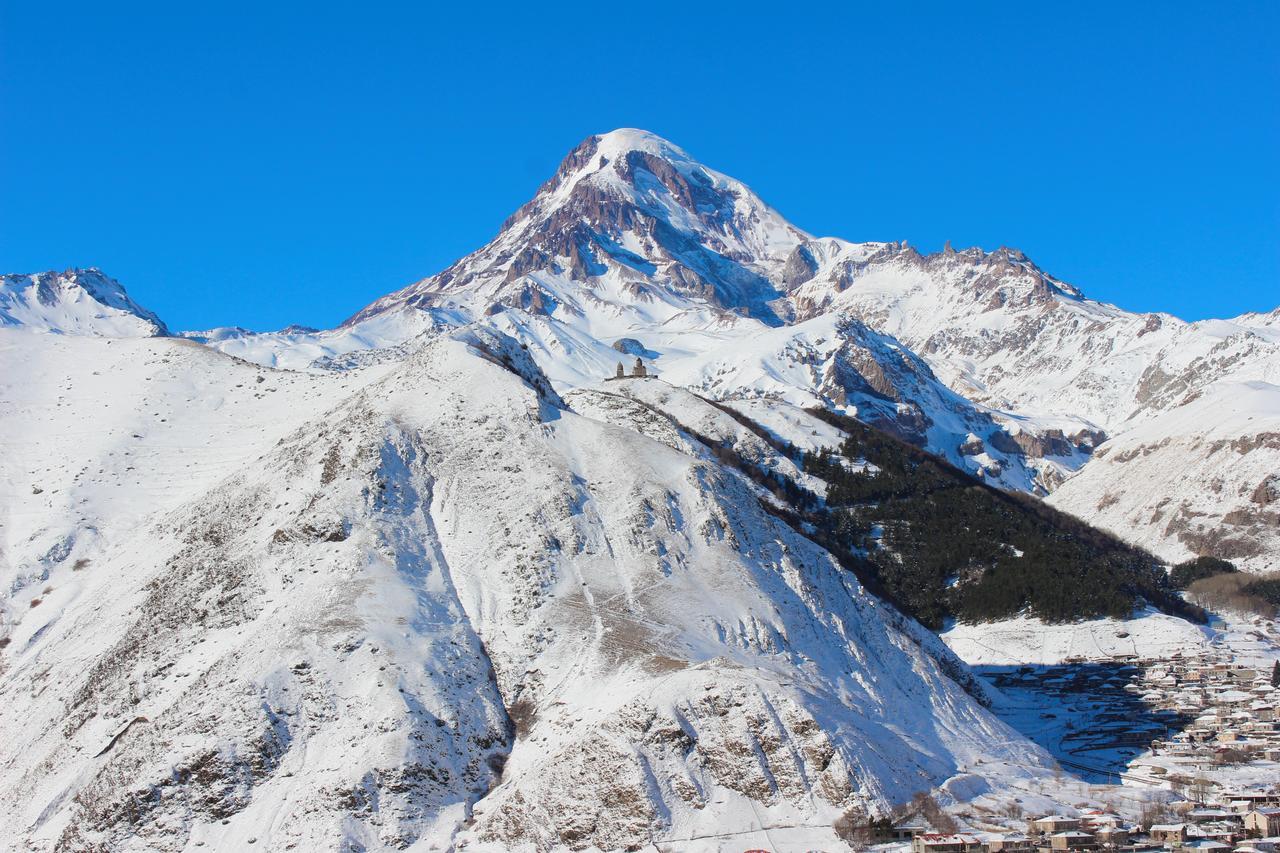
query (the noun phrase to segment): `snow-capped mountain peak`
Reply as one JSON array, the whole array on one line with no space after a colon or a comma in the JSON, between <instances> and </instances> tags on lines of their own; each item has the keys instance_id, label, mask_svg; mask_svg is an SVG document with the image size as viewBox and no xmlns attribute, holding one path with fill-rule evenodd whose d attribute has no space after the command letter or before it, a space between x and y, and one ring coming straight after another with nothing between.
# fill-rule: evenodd
<instances>
[{"instance_id":1,"label":"snow-capped mountain peak","mask_svg":"<svg viewBox=\"0 0 1280 853\"><path fill-rule=\"evenodd\" d=\"M440 273L375 302L347 322L352 324L400 307L438 307L462 303L479 315L514 306L540 313L585 313L590 303L604 301L638 321L662 320L695 306L754 317L774 326L784 321L783 293L773 281L797 245L812 238L786 221L742 183L702 166L677 146L643 131L626 129L589 137L573 149L535 196L507 219L495 241Z\"/></svg>"},{"instance_id":2,"label":"snow-capped mountain peak","mask_svg":"<svg viewBox=\"0 0 1280 853\"><path fill-rule=\"evenodd\" d=\"M811 238L781 217L747 186L694 160L681 148L647 131L626 128L587 138L570 152L554 175L529 202L504 223L504 232L528 220L537 228L545 225L537 219L565 206L576 209L575 202L610 199L635 206L685 232L712 235L735 241L756 260L790 252L798 242Z\"/></svg>"},{"instance_id":3,"label":"snow-capped mountain peak","mask_svg":"<svg viewBox=\"0 0 1280 853\"><path fill-rule=\"evenodd\" d=\"M0 326L11 326L58 334L86 335L102 337L149 337L169 334L164 324L157 316L134 301L119 282L105 275L96 268L29 274L9 274L0 276Z\"/></svg>"}]
</instances>

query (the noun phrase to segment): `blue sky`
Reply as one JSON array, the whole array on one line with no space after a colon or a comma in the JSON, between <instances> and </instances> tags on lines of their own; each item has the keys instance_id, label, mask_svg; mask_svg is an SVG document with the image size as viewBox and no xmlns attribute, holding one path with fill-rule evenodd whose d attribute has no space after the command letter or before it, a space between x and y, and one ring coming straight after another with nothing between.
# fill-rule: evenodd
<instances>
[{"instance_id":1,"label":"blue sky","mask_svg":"<svg viewBox=\"0 0 1280 853\"><path fill-rule=\"evenodd\" d=\"M1012 245L1092 296L1135 310L1166 310L1189 319L1271 309L1280 298L1280 3L856 4L556 4L461 4L445 11L422 4L181 4L12 2L0 4L0 269L21 271L99 265L175 327L334 325L375 297L434 272L486 242L581 138L621 126L644 127L677 142L705 164L744 180L800 228L855 240L907 240L922 248Z\"/></svg>"}]
</instances>

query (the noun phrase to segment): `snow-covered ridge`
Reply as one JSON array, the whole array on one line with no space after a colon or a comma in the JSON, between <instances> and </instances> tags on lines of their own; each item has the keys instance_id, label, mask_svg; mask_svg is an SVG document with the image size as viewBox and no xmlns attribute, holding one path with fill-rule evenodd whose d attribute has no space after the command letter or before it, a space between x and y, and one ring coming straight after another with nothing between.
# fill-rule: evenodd
<instances>
[{"instance_id":1,"label":"snow-covered ridge","mask_svg":"<svg viewBox=\"0 0 1280 853\"><path fill-rule=\"evenodd\" d=\"M466 318L430 311L390 312L354 327L320 330L294 326L276 332L255 332L237 328L222 328L178 333L183 337L244 360L269 367L296 371L338 369L389 359L399 360L407 354L409 344L416 338L463 324Z\"/></svg>"},{"instance_id":2,"label":"snow-covered ridge","mask_svg":"<svg viewBox=\"0 0 1280 853\"><path fill-rule=\"evenodd\" d=\"M842 262L839 252L793 293L807 315L837 308L851 312L919 352L952 387L974 399L999 408L1027 413L1070 411L1114 433L1177 405L1185 394L1217 379L1273 370L1280 351L1265 332L1267 315L1187 323L1167 314L1136 314L1085 298L1079 291L1045 274L1015 250L945 252L924 256L905 246L857 263Z\"/></svg>"},{"instance_id":3,"label":"snow-covered ridge","mask_svg":"<svg viewBox=\"0 0 1280 853\"><path fill-rule=\"evenodd\" d=\"M164 335L169 333L159 318L133 301L120 283L95 268L33 274L9 274L0 276L0 326L20 327L57 334L90 335L105 337L134 337Z\"/></svg>"},{"instance_id":4,"label":"snow-covered ridge","mask_svg":"<svg viewBox=\"0 0 1280 853\"><path fill-rule=\"evenodd\" d=\"M982 708L983 690L938 639L871 596L824 551L764 510L749 485L693 444L655 439L643 413L691 423L765 454L773 451L720 410L658 380L629 380L606 389L636 402L601 420L566 406L519 342L482 324L435 337L400 361L358 370L305 373L265 370L180 339L99 340L0 330L7 361L22 370L2 398L22 405L0 409L0 427L26 444L1 481L8 507L34 498L32 510L6 520L0 660L0 743L24 745L0 761L0 846L169 850L360 846L373 850L468 843L468 849L623 847L668 839L687 849L751 816L833 841L831 822L851 805L881 809L959 774L1022 779L1047 776L1047 757ZM111 376L94 408L116 415L84 433L85 404L41 377L60 374L72 388L95 388L100 367ZM227 422L250 429L227 437Z\"/></svg>"}]
</instances>

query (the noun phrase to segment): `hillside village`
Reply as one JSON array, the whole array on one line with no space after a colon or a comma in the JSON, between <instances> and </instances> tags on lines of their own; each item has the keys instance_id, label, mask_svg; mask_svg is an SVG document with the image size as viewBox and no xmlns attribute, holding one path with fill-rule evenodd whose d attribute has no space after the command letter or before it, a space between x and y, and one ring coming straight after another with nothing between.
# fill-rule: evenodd
<instances>
[{"instance_id":1,"label":"hillside village","mask_svg":"<svg viewBox=\"0 0 1280 853\"><path fill-rule=\"evenodd\" d=\"M1280 703L1280 689L1273 682L1273 673L1244 665L1223 662L1202 654L1155 664L1145 669L1142 684L1129 687L1144 691L1141 700L1159 711L1192 718L1190 725L1165 740L1152 743L1152 755L1159 760L1144 765L1152 773L1177 778L1186 774L1210 771L1224 765L1245 765L1258 761L1280 763L1280 725L1277 721L1277 707Z\"/></svg>"},{"instance_id":2,"label":"hillside village","mask_svg":"<svg viewBox=\"0 0 1280 853\"><path fill-rule=\"evenodd\" d=\"M1274 657L1276 626L1272 620L1251 620L1232 625L1233 641L1156 656L1121 654L1087 660L1080 656L1053 666L990 667L984 675L1009 698L1022 718L1005 717L1052 752L1066 771L1081 777L1078 800L1067 802L1073 787L1064 784L1057 796L1026 798L1027 810L1054 802L1053 813L1024 814L1021 799L996 807L968 804L953 810L910 808L873 840L885 848L918 853L1019 853L1086 850L1126 851L1177 850L1241 853L1280 853L1280 694ZM1240 653L1252 641L1259 654Z\"/></svg>"},{"instance_id":3,"label":"hillside village","mask_svg":"<svg viewBox=\"0 0 1280 853\"><path fill-rule=\"evenodd\" d=\"M910 853L1053 853L1057 851L1139 851L1176 850L1241 853L1276 853L1280 848L1280 785L1265 791L1223 791L1206 802L1188 800L1173 803L1173 817L1157 821L1131 821L1118 814L1097 808L1071 810L1075 813L1032 817L1021 827L1011 820L1005 831L936 832L919 820L894 825L893 834L899 839L910 837Z\"/></svg>"},{"instance_id":4,"label":"hillside village","mask_svg":"<svg viewBox=\"0 0 1280 853\"><path fill-rule=\"evenodd\" d=\"M1027 732L1051 750L1067 768L1093 774L1100 781L1122 781L1167 787L1177 791L1211 790L1241 778L1280 776L1280 688L1273 684L1273 665L1234 663L1226 653L1211 649L1159 659L1128 655L1101 662L1073 661L1045 667L988 668L987 677L1005 693L1020 697L1033 696L1047 709L1042 727L1055 730L1045 737Z\"/></svg>"}]
</instances>

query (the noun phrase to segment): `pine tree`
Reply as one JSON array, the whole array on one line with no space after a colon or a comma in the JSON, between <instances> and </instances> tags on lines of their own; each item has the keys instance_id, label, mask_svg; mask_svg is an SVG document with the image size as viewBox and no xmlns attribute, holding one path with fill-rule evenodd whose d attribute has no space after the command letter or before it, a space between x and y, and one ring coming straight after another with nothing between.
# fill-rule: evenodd
<instances>
[{"instance_id":1,"label":"pine tree","mask_svg":"<svg viewBox=\"0 0 1280 853\"><path fill-rule=\"evenodd\" d=\"M1277 660L1274 665L1271 680L1272 687L1280 687L1280 660Z\"/></svg>"}]
</instances>

